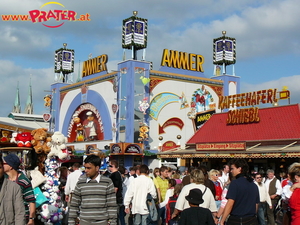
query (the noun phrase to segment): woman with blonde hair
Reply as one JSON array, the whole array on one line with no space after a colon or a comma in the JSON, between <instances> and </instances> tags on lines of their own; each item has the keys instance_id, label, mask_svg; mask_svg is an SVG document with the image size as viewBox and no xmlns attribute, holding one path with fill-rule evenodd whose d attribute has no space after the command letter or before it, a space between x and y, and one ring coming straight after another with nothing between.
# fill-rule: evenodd
<instances>
[{"instance_id":1,"label":"woman with blonde hair","mask_svg":"<svg viewBox=\"0 0 300 225\"><path fill-rule=\"evenodd\" d=\"M204 185L204 181L205 179L204 175L202 171L198 169L194 169L191 173L191 183L187 185L184 186L181 192L178 197L175 207L174 213L172 214L172 218L175 218L179 213L179 212L184 210L185 209L190 207L189 203L188 202L185 197L185 196L189 195L190 190L196 188L201 190L203 194L203 198L204 202L200 205L201 207L210 209L211 213L212 212L215 216L217 211L216 205L213 194L212 194L211 190Z\"/></svg>"},{"instance_id":2,"label":"woman with blonde hair","mask_svg":"<svg viewBox=\"0 0 300 225\"><path fill-rule=\"evenodd\" d=\"M217 207L217 209L219 209L221 204L221 198L222 192L223 190L219 181L218 181L220 173L218 170L213 169L209 171L209 176L210 180L214 183L215 191L216 191L215 200Z\"/></svg>"}]
</instances>

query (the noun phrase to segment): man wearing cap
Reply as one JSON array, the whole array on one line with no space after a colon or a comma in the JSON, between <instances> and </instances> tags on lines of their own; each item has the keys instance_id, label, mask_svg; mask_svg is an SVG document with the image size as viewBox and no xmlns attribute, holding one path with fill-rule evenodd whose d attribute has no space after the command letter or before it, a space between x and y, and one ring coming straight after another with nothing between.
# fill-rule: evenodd
<instances>
[{"instance_id":1,"label":"man wearing cap","mask_svg":"<svg viewBox=\"0 0 300 225\"><path fill-rule=\"evenodd\" d=\"M184 198L189 202L190 208L184 209L181 214L180 217L179 224L182 225L215 225L211 212L208 208L199 207L200 204L203 204L204 200L203 199L203 194L201 190L197 188L189 190L189 194Z\"/></svg>"},{"instance_id":2,"label":"man wearing cap","mask_svg":"<svg viewBox=\"0 0 300 225\"><path fill-rule=\"evenodd\" d=\"M19 172L20 161L19 157L15 154L9 154L5 157L3 157L3 161L4 171L5 172L7 176L6 177L10 180L17 183L20 187L22 191L25 209L25 213L27 224L28 225L34 225L35 213L36 208L35 203L35 198L31 182L30 181L20 170Z\"/></svg>"},{"instance_id":3,"label":"man wearing cap","mask_svg":"<svg viewBox=\"0 0 300 225\"><path fill-rule=\"evenodd\" d=\"M22 192L19 186L15 183L9 180L4 177L4 171L2 158L0 158L0 202L4 204L0 204L0 224L3 225L11 224L20 225L24 225L25 223L25 209L23 201L23 197Z\"/></svg>"}]
</instances>

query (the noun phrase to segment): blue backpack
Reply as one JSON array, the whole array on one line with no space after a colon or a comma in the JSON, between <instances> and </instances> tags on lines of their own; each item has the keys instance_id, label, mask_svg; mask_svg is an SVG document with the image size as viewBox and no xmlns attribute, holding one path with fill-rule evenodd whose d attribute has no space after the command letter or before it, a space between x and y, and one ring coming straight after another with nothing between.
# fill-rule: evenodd
<instances>
[{"instance_id":1,"label":"blue backpack","mask_svg":"<svg viewBox=\"0 0 300 225\"><path fill-rule=\"evenodd\" d=\"M152 196L148 193L146 202L149 213L147 220L147 224L150 224L157 221L158 219L158 214L154 199L153 200Z\"/></svg>"}]
</instances>

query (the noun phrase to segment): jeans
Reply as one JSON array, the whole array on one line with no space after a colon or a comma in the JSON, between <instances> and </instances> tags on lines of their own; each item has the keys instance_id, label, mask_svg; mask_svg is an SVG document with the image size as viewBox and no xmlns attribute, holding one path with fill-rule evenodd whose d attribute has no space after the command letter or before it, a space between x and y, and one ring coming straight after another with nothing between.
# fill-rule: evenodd
<instances>
[{"instance_id":1,"label":"jeans","mask_svg":"<svg viewBox=\"0 0 300 225\"><path fill-rule=\"evenodd\" d=\"M219 200L214 202L216 202L216 204L217 209L218 211L221 205L221 200Z\"/></svg>"},{"instance_id":2,"label":"jeans","mask_svg":"<svg viewBox=\"0 0 300 225\"><path fill-rule=\"evenodd\" d=\"M257 216L259 225L266 225L265 218L265 216L267 204L266 202L262 202L258 204L258 209Z\"/></svg>"},{"instance_id":3,"label":"jeans","mask_svg":"<svg viewBox=\"0 0 300 225\"><path fill-rule=\"evenodd\" d=\"M158 214L158 221L161 217L162 221L161 219L161 225L165 225L166 223L165 224L166 212L166 208L164 207L160 208L159 207Z\"/></svg>"},{"instance_id":4,"label":"jeans","mask_svg":"<svg viewBox=\"0 0 300 225\"><path fill-rule=\"evenodd\" d=\"M125 225L125 217L126 215L125 210L125 206L123 205L121 205L119 211L119 215L120 225Z\"/></svg>"},{"instance_id":5,"label":"jeans","mask_svg":"<svg viewBox=\"0 0 300 225\"><path fill-rule=\"evenodd\" d=\"M133 223L135 225L147 225L147 220L148 214L144 215L139 214L135 214L134 216Z\"/></svg>"}]
</instances>

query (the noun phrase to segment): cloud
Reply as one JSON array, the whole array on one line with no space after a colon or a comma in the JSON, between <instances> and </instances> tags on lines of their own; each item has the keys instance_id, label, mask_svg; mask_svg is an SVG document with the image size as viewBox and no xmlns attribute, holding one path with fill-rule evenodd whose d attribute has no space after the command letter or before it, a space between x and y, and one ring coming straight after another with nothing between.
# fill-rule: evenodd
<instances>
[{"instance_id":1,"label":"cloud","mask_svg":"<svg viewBox=\"0 0 300 225\"><path fill-rule=\"evenodd\" d=\"M34 105L34 113L42 113L44 109L43 108L43 98L45 94L50 94L44 91L50 90L50 84L54 82L53 72L53 68L37 69L27 68L23 68L19 66L14 64L14 62L6 60L0 60L0 75L3 81L1 86L0 95L0 101L2 106L4 106L0 108L0 115L8 115L12 110L16 95L18 84L19 86L20 97L22 112L24 110L28 96L30 81L32 86L33 101Z\"/></svg>"},{"instance_id":2,"label":"cloud","mask_svg":"<svg viewBox=\"0 0 300 225\"><path fill-rule=\"evenodd\" d=\"M243 93L255 91L268 89L271 88L277 89L277 92L282 91L284 86L286 86L290 92L290 102L291 104L295 104L300 102L300 92L299 87L300 79L300 75L295 75L293 76L283 77L277 80L273 80L257 84L250 84L242 82L241 83L241 88ZM288 102L288 100L280 100L278 105L286 105Z\"/></svg>"},{"instance_id":3,"label":"cloud","mask_svg":"<svg viewBox=\"0 0 300 225\"><path fill-rule=\"evenodd\" d=\"M47 94L44 90L49 90L51 85L54 81L54 51L62 46L62 43L68 43L69 48L75 49L75 66L74 81L78 74L78 61L86 61L91 52L95 57L102 54L107 54L109 58L108 65L108 70L117 70L117 63L122 61L123 51L121 44L122 20L131 16L134 9L139 11L138 16L148 19L148 46L146 50L146 60L153 62L154 69L159 69L163 48L199 54L205 57L204 69L207 76L212 75L212 44L213 38L220 37L222 30L226 30L228 36L237 38L237 75L242 76L242 90L256 90L268 88L276 88L281 89L282 83L290 88L292 96L291 101L300 101L295 96L300 96L296 86L299 81L299 77L288 72L291 66L286 59L285 64L281 63L280 67L286 67L286 74L272 70L272 74L263 66L256 67L255 61L262 61L266 58L279 57L284 54L292 58L299 57L300 45L298 23L300 16L298 12L300 1L296 0L250 0L246 1L226 0L185 0L154 0L128 1L118 0L104 1L106 0L73 1L59 0L67 8L81 14L89 13L92 21L78 22L66 22L61 28L49 29L38 23L26 22L1 22L0 33L0 74L3 79L1 94L0 100L3 105L8 106L0 108L0 114L5 115L12 109L18 80L19 80L23 109L27 98L30 75L31 73L35 107L40 107L39 111L43 111L43 96ZM36 9L48 1L38 0L0 0L0 14L26 14L29 10ZM272 81L261 83L260 76L271 77ZM252 84L245 83L245 79L251 76L253 80ZM131 58L131 51L126 50L126 59ZM138 51L138 59L141 59L142 51ZM59 7L48 5L45 9ZM272 63L272 67L277 67L279 63Z\"/></svg>"}]
</instances>

